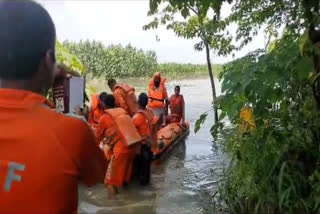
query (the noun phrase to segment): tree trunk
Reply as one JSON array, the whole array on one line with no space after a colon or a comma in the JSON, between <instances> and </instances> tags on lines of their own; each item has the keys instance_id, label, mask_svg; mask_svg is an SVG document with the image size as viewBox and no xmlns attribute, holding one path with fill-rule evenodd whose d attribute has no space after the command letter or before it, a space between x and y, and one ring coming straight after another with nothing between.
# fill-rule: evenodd
<instances>
[{"instance_id":1,"label":"tree trunk","mask_svg":"<svg viewBox=\"0 0 320 214\"><path fill-rule=\"evenodd\" d=\"M219 122L218 121L218 114L216 106L215 108L216 100L216 93L214 79L212 69L210 57L210 51L209 46L206 42L205 44L206 52L207 63L208 69L211 85L212 90L213 102L214 115L215 123Z\"/></svg>"},{"instance_id":2,"label":"tree trunk","mask_svg":"<svg viewBox=\"0 0 320 214\"><path fill-rule=\"evenodd\" d=\"M319 16L320 15L319 6L319 1L305 0L301 2L304 9L304 14L305 18L309 25L308 28L308 34L309 38L313 45L314 45L319 49L320 49L318 45L317 45L320 41L320 31L316 29L317 24L313 22L315 22L315 18ZM314 52L313 52L312 56L313 66L315 77L312 84L313 88L313 94L318 106L318 109L320 109L320 62L319 64L320 59L319 55Z\"/></svg>"}]
</instances>

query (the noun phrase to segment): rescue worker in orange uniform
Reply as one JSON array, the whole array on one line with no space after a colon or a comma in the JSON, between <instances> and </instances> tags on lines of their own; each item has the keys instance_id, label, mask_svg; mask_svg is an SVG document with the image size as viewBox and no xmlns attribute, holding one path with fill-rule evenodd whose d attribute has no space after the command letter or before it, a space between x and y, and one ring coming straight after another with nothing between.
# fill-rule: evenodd
<instances>
[{"instance_id":1,"label":"rescue worker in orange uniform","mask_svg":"<svg viewBox=\"0 0 320 214\"><path fill-rule=\"evenodd\" d=\"M53 214L76 213L78 205L78 181L90 186L103 181L105 175L106 165L103 153L96 143L94 134L86 122L72 117L66 116L51 109L53 105L45 98L54 79L56 33L54 24L48 12L37 3L29 0L21 1L1 0L0 5L0 24L1 28L0 39L0 139L0 213L48 213Z\"/></svg>"},{"instance_id":2,"label":"rescue worker in orange uniform","mask_svg":"<svg viewBox=\"0 0 320 214\"><path fill-rule=\"evenodd\" d=\"M105 110L104 115L100 118L98 128L96 132L97 139L100 143L102 141L107 145L105 148L105 153L109 160L109 164L105 180L105 184L107 187L110 195L115 195L117 192L117 187L122 187L125 182L129 183L131 175L132 161L130 163L130 157L129 148L127 144L129 138L131 139L136 138L135 142L141 141L141 139L130 118L125 111L121 108L115 108L115 100L113 95L108 95L100 101L104 104ZM122 119L127 117L128 120L121 120L124 122L121 124L117 123L117 119L122 117Z\"/></svg>"},{"instance_id":3,"label":"rescue worker in orange uniform","mask_svg":"<svg viewBox=\"0 0 320 214\"><path fill-rule=\"evenodd\" d=\"M134 87L131 86L125 83L118 84L115 79L109 79L108 81L108 85L110 89L113 93L115 100L115 107L120 107L124 109L131 117L135 114L138 109L138 105Z\"/></svg>"},{"instance_id":4,"label":"rescue worker in orange uniform","mask_svg":"<svg viewBox=\"0 0 320 214\"><path fill-rule=\"evenodd\" d=\"M92 104L89 113L88 123L90 124L93 129L95 129L98 127L98 123L100 118L104 113L104 108L102 102L101 104L101 100L105 98L107 95L107 93L106 92L102 92L99 96L99 94L94 94L92 97Z\"/></svg>"},{"instance_id":5,"label":"rescue worker in orange uniform","mask_svg":"<svg viewBox=\"0 0 320 214\"><path fill-rule=\"evenodd\" d=\"M134 115L133 120L134 124L143 140L141 142L139 145L136 159L136 163L138 167L137 173L139 177L140 185L147 185L150 181L150 170L152 158L151 145L152 136L151 135L154 116L152 111L147 109L146 107L148 103L148 96L144 93L140 93L138 100L139 108L138 112Z\"/></svg>"},{"instance_id":6,"label":"rescue worker in orange uniform","mask_svg":"<svg viewBox=\"0 0 320 214\"><path fill-rule=\"evenodd\" d=\"M169 101L168 102L168 97L167 92L165 86L166 78L162 78L159 72L156 72L153 77L150 81L149 83L148 96L149 97L148 106L153 112L156 117L161 118L163 122L162 126L165 126L165 122L166 122L165 118Z\"/></svg>"},{"instance_id":7,"label":"rescue worker in orange uniform","mask_svg":"<svg viewBox=\"0 0 320 214\"><path fill-rule=\"evenodd\" d=\"M178 122L183 123L185 119L185 104L184 100L183 95L180 94L180 86L175 86L174 93L175 94L171 96L169 100L170 113L171 114L167 116L167 123L171 123Z\"/></svg>"}]
</instances>

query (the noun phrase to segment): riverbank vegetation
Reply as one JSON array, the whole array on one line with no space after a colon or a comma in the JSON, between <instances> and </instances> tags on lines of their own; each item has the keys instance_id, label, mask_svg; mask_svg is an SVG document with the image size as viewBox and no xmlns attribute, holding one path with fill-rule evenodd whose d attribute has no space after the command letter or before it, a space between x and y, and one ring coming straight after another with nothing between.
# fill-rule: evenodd
<instances>
[{"instance_id":1,"label":"riverbank vegetation","mask_svg":"<svg viewBox=\"0 0 320 214\"><path fill-rule=\"evenodd\" d=\"M153 51L145 51L134 47L130 45L125 46L119 45L115 45L105 46L102 42L85 40L87 41L81 41L77 43L68 41L63 41L63 46L80 59L86 70L86 75L90 78L108 78L115 77L113 78L150 77L157 71L161 71L163 75L171 77L198 75L205 75L206 71L206 65L204 65L169 63L158 63L156 53ZM215 72L216 76L221 69L221 65L213 65L214 74Z\"/></svg>"},{"instance_id":2,"label":"riverbank vegetation","mask_svg":"<svg viewBox=\"0 0 320 214\"><path fill-rule=\"evenodd\" d=\"M220 120L227 116L233 126L227 127L221 121L212 128L215 135L215 141L230 154L231 162L225 173L225 179L221 186L220 198L226 201L230 209L236 213L246 213L250 212L263 213L319 213L320 178L319 167L320 155L319 151L320 129L320 116L313 96L310 76L312 76L312 66L309 60L300 55L299 48L299 39L294 39L295 35L288 32L280 39L275 42L274 47L269 53L258 50L225 66L222 75L223 79L222 84L224 95L219 98L219 108L222 112ZM251 125L239 118L240 111L245 107L252 108L254 119L254 126L247 129L247 134L239 130L242 125Z\"/></svg>"},{"instance_id":3,"label":"riverbank vegetation","mask_svg":"<svg viewBox=\"0 0 320 214\"><path fill-rule=\"evenodd\" d=\"M170 12L179 13L186 19L190 20L194 12L199 12L198 17L200 21L208 18L213 27L206 29L216 35L210 48L228 54L240 50L254 39L258 32L264 30L267 40L265 49L258 49L241 58L231 62L225 65L220 75L222 83L222 95L217 98L215 108L220 109L219 121L214 124L211 130L215 143L230 157L230 163L226 168L218 193L214 196L219 197L221 204L233 213L320 213L320 207L320 98L320 86L319 82L320 72L319 53L320 45L320 2L307 0L262 1L256 0L237 1L227 0L214 1L204 0L167 1L163 0L150 0L151 15L157 12L159 4L165 4L170 6ZM232 4L232 13L227 17L223 18L219 15L223 4ZM229 28L237 28L236 32L229 44L219 39L218 34L230 36ZM196 124L197 131L206 117L205 113ZM170 16L161 16L157 21L170 20ZM244 108L248 110L244 116L243 112ZM252 122L245 119L251 118Z\"/></svg>"}]
</instances>

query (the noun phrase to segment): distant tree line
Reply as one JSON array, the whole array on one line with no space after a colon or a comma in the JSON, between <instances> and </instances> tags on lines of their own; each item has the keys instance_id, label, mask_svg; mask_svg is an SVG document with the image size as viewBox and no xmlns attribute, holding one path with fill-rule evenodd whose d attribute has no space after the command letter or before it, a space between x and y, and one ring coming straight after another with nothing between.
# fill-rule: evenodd
<instances>
[{"instance_id":1,"label":"distant tree line","mask_svg":"<svg viewBox=\"0 0 320 214\"><path fill-rule=\"evenodd\" d=\"M155 71L161 71L164 75L173 76L185 75L204 74L207 72L205 65L170 63L157 64L157 54L153 51L145 51L141 49L138 49L130 45L125 46L119 45L115 45L105 46L101 41L91 41L88 40L77 42L63 41L63 46L69 50L69 52L77 56L83 64L85 68L87 76L91 78L98 78L100 77L105 78L116 77L120 78L129 77L151 77ZM217 74L220 69L220 65L214 65L214 70Z\"/></svg>"}]
</instances>

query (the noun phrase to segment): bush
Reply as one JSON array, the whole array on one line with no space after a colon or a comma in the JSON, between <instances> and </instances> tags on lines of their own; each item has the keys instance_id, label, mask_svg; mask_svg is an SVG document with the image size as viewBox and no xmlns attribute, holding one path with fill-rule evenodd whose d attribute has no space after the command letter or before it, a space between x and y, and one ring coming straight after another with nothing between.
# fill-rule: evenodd
<instances>
[{"instance_id":1,"label":"bush","mask_svg":"<svg viewBox=\"0 0 320 214\"><path fill-rule=\"evenodd\" d=\"M207 65L191 64L187 64L169 63L162 63L164 64L160 64L157 66L157 70L161 71L167 76L173 76L177 77L182 76L204 75L206 75L208 74ZM213 69L213 71L217 76L220 71L222 66L218 65L212 65Z\"/></svg>"},{"instance_id":2,"label":"bush","mask_svg":"<svg viewBox=\"0 0 320 214\"><path fill-rule=\"evenodd\" d=\"M312 93L313 68L308 54L302 54L298 48L304 47L304 53L312 52L316 50L300 39L300 35L294 35L288 33L274 43L271 50L267 53L261 50L252 53L240 59L225 65L221 74L223 96L219 97L218 107L222 111L219 122L212 129L212 133L223 149L230 155L231 161L225 173L225 179L220 187L220 196L228 205L233 213L320 213L320 153L319 149L320 135L320 114ZM256 129L252 130L248 134L244 135L237 129L243 121L239 118L239 112L246 106L250 106L253 110L253 115L255 119ZM232 126L225 126L223 120L226 116L231 122Z\"/></svg>"}]
</instances>

